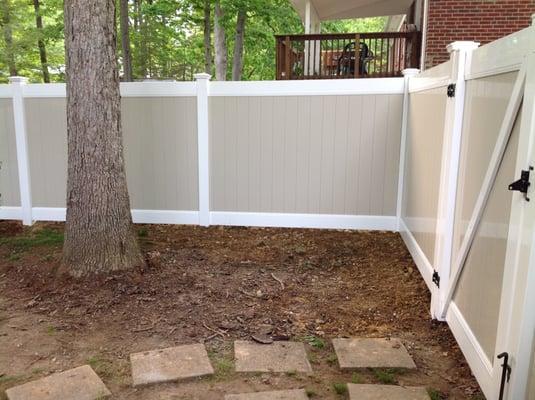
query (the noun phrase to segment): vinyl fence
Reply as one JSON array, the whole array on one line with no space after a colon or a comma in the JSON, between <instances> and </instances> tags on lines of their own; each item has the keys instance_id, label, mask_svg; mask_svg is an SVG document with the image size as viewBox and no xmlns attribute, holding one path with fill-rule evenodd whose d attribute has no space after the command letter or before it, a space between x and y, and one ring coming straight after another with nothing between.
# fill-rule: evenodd
<instances>
[{"instance_id":1,"label":"vinyl fence","mask_svg":"<svg viewBox=\"0 0 535 400\"><path fill-rule=\"evenodd\" d=\"M535 201L525 201L532 193L511 192L507 188L535 163L535 28L530 28L482 47L472 42L456 42L450 45L451 60L422 73L406 69L404 78L361 80L246 82L213 82L203 73L192 83L150 82L121 84L122 112L127 176L134 222L212 225L230 225L389 230L400 232L432 294L431 316L447 321L488 399L528 399L528 387L535 387L532 356L535 324ZM30 85L16 77L10 85L0 86L0 219L20 219L26 224L41 220L65 220L66 152L65 85ZM501 380L503 365L512 369L510 382Z\"/></svg>"}]
</instances>

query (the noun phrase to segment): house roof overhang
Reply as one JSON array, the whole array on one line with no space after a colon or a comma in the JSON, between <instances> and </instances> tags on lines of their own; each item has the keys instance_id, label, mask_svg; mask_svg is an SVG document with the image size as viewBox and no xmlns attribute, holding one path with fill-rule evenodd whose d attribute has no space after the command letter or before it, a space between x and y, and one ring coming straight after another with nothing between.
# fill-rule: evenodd
<instances>
[{"instance_id":1,"label":"house roof overhang","mask_svg":"<svg viewBox=\"0 0 535 400\"><path fill-rule=\"evenodd\" d=\"M290 0L294 7L300 15L303 21L306 19L306 4L309 1L320 21L346 19L361 18L381 16L390 16L402 14L406 14L414 0Z\"/></svg>"}]
</instances>

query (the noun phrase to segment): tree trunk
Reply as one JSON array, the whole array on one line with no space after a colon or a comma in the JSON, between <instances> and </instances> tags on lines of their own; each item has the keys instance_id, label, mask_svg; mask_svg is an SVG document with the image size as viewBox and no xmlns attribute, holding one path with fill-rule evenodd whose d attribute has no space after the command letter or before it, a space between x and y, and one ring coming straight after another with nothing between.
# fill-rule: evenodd
<instances>
[{"instance_id":1,"label":"tree trunk","mask_svg":"<svg viewBox=\"0 0 535 400\"><path fill-rule=\"evenodd\" d=\"M219 0L216 0L215 4L214 21L215 50L215 55L216 79L220 81L225 81L227 72L227 50L225 34L224 28L221 24L221 20L223 16L223 11L221 8Z\"/></svg>"},{"instance_id":2,"label":"tree trunk","mask_svg":"<svg viewBox=\"0 0 535 400\"><path fill-rule=\"evenodd\" d=\"M121 41L122 51L123 73L123 81L127 82L131 82L133 80L132 63L131 48L130 44L129 27L129 15L128 10L129 4L128 0L120 0L120 21Z\"/></svg>"},{"instance_id":3,"label":"tree trunk","mask_svg":"<svg viewBox=\"0 0 535 400\"><path fill-rule=\"evenodd\" d=\"M243 66L244 37L245 33L246 12L245 9L239 9L237 17L236 34L234 46L232 77L232 81L240 81L242 76Z\"/></svg>"},{"instance_id":4,"label":"tree trunk","mask_svg":"<svg viewBox=\"0 0 535 400\"><path fill-rule=\"evenodd\" d=\"M212 65L211 42L211 0L205 0L204 5L204 42L205 64L205 71L207 74L211 74Z\"/></svg>"},{"instance_id":5,"label":"tree trunk","mask_svg":"<svg viewBox=\"0 0 535 400\"><path fill-rule=\"evenodd\" d=\"M41 66L43 75L43 81L46 83L50 83L50 79L48 67L46 48L45 43L43 39L43 25L42 18L40 12L40 5L39 0L33 0L34 8L35 12L36 26L38 33L38 45L40 57Z\"/></svg>"},{"instance_id":6,"label":"tree trunk","mask_svg":"<svg viewBox=\"0 0 535 400\"><path fill-rule=\"evenodd\" d=\"M11 22L10 13L11 13L10 0L1 0L2 14L2 23L4 38L6 46L6 60L8 65L10 76L18 76L18 71L16 65L14 53L14 46L12 34Z\"/></svg>"},{"instance_id":7,"label":"tree trunk","mask_svg":"<svg viewBox=\"0 0 535 400\"><path fill-rule=\"evenodd\" d=\"M116 36L114 26L115 0L64 0L65 20L68 158L67 211L62 265L61 269L76 277L92 274L123 270L142 265L143 260L133 229L124 163L120 109L119 78L116 57Z\"/></svg>"}]
</instances>

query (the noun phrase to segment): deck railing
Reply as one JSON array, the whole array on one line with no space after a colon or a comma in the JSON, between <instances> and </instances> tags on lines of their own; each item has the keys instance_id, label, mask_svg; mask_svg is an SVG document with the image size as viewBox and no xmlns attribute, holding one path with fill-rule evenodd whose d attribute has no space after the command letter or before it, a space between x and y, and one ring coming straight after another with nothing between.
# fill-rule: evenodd
<instances>
[{"instance_id":1,"label":"deck railing","mask_svg":"<svg viewBox=\"0 0 535 400\"><path fill-rule=\"evenodd\" d=\"M276 35L276 79L280 80L356 78L390 77L401 76L404 68L418 68L420 60L421 38L420 32L376 32L378 33L339 34Z\"/></svg>"}]
</instances>

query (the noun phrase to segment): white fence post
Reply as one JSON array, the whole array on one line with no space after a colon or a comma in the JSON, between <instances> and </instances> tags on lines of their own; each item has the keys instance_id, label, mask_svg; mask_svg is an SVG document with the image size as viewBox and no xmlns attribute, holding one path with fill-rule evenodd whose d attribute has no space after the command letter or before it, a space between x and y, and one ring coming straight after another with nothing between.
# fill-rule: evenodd
<instances>
[{"instance_id":1,"label":"white fence post","mask_svg":"<svg viewBox=\"0 0 535 400\"><path fill-rule=\"evenodd\" d=\"M14 119L14 124L16 140L17 159L20 195L21 207L21 218L24 225L32 225L33 221L32 214L31 186L29 162L27 133L25 116L23 90L27 82L27 78L14 76L9 78L12 88L12 96Z\"/></svg>"},{"instance_id":2,"label":"white fence post","mask_svg":"<svg viewBox=\"0 0 535 400\"><path fill-rule=\"evenodd\" d=\"M200 73L195 75L197 87L197 113L198 167L198 175L199 215L199 226L210 226L210 181L209 158L209 115L208 100L210 75L205 73Z\"/></svg>"},{"instance_id":3,"label":"white fence post","mask_svg":"<svg viewBox=\"0 0 535 400\"><path fill-rule=\"evenodd\" d=\"M440 279L438 290L433 294L432 309L435 317L441 320L445 319L440 313L446 298L451 274L455 210L455 206L457 194L457 184L459 168L464 111L466 84L465 74L470 65L472 51L478 47L479 43L471 41L456 41L447 46L452 64L452 72L451 83L448 89L448 100L446 108L443 149L439 195L435 255L434 264Z\"/></svg>"},{"instance_id":4,"label":"white fence post","mask_svg":"<svg viewBox=\"0 0 535 400\"><path fill-rule=\"evenodd\" d=\"M397 232L401 229L400 223L402 216L402 208L404 185L406 151L408 123L410 102L409 87L410 78L417 75L420 71L418 69L410 68L402 71L404 78L404 94L402 112L401 139L399 171L397 201L397 211L396 215L397 219Z\"/></svg>"}]
</instances>

